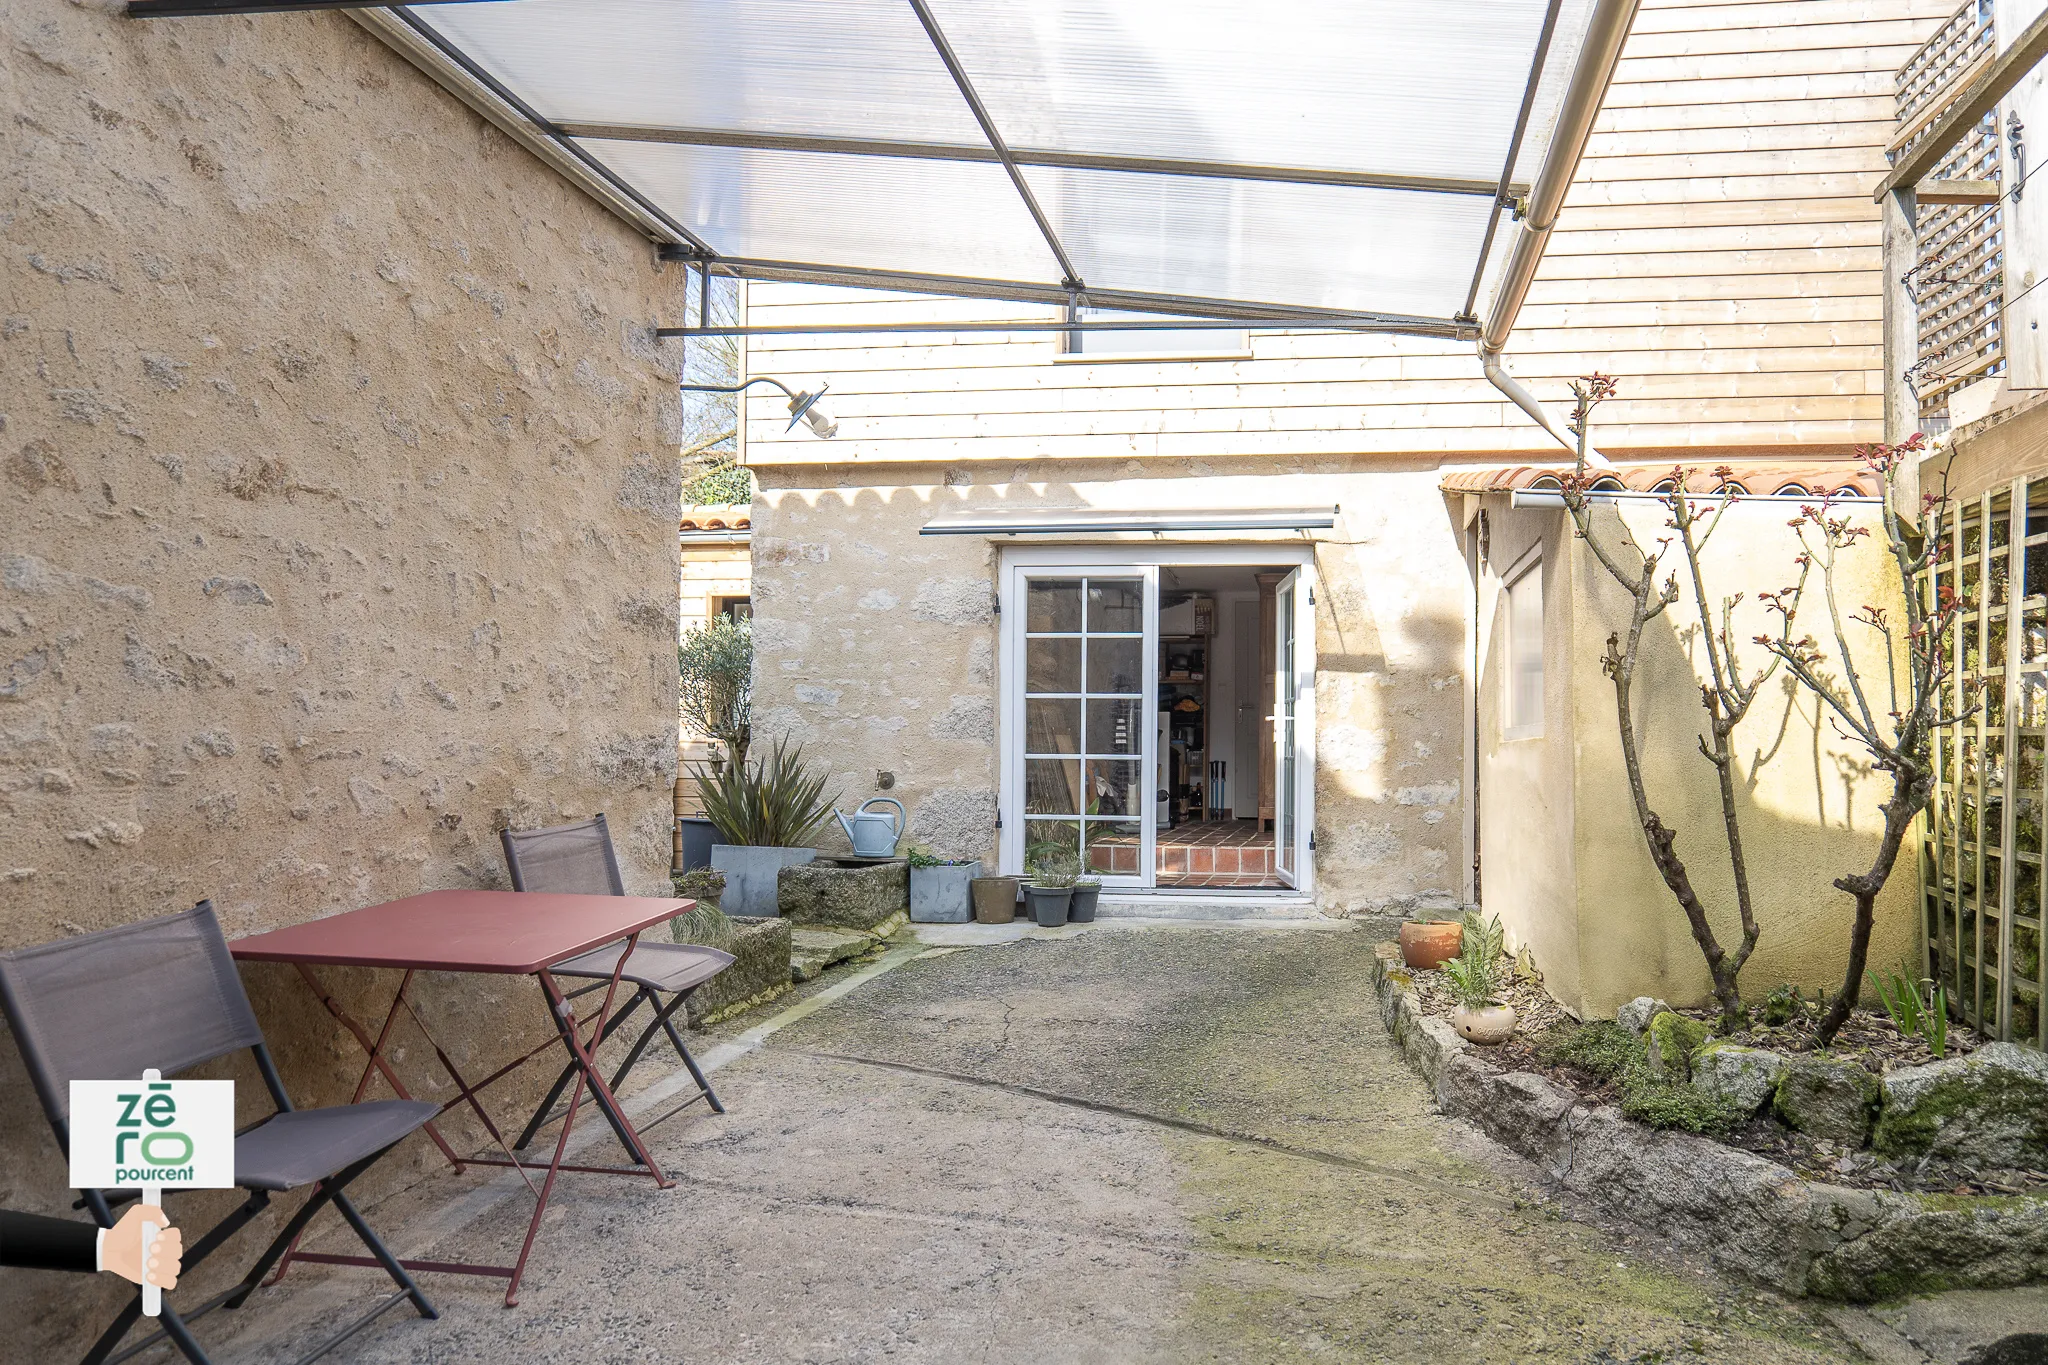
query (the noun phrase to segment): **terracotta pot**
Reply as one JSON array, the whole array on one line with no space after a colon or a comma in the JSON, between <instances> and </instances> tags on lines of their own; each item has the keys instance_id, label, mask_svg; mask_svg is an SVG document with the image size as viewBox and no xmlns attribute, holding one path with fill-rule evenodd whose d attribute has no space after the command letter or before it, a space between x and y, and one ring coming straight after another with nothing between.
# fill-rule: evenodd
<instances>
[{"instance_id":1,"label":"terracotta pot","mask_svg":"<svg viewBox=\"0 0 2048 1365\"><path fill-rule=\"evenodd\" d=\"M1015 919L1018 896L1018 879L1013 876L974 877L969 886L977 922L985 924L1008 924Z\"/></svg>"},{"instance_id":2,"label":"terracotta pot","mask_svg":"<svg viewBox=\"0 0 2048 1365\"><path fill-rule=\"evenodd\" d=\"M1412 970L1434 970L1459 953L1462 941L1462 924L1455 921L1438 921L1430 922L1410 921L1400 925L1399 940L1405 964Z\"/></svg>"},{"instance_id":3,"label":"terracotta pot","mask_svg":"<svg viewBox=\"0 0 2048 1365\"><path fill-rule=\"evenodd\" d=\"M1493 1046L1505 1042L1513 1033L1517 1019L1516 1011L1510 1005L1493 1003L1474 1010L1461 1005L1454 1008L1452 1022L1456 1032L1469 1041L1484 1046Z\"/></svg>"}]
</instances>

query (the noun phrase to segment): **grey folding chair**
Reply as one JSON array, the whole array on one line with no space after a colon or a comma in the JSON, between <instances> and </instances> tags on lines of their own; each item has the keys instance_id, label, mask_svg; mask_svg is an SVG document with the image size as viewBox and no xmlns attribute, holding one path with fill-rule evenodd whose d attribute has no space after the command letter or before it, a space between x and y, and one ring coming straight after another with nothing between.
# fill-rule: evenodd
<instances>
[{"instance_id":1,"label":"grey folding chair","mask_svg":"<svg viewBox=\"0 0 2048 1365\"><path fill-rule=\"evenodd\" d=\"M607 1021L598 1046L619 1031L644 1002L654 1013L610 1081L614 1094L658 1031L666 1034L700 1091L663 1119L702 1098L716 1114L726 1112L673 1023L672 1016L684 1006L691 993L731 965L735 957L716 948L642 941L633 949L619 978L636 986L632 998ZM516 891L624 896L623 880L603 813L583 822L529 831L501 830L501 840L511 883ZM611 979L625 945L617 942L550 968L556 976L594 979L599 983L571 993L572 997L596 990ZM557 1100L574 1077L574 1067L565 1067L514 1147L524 1150L550 1120Z\"/></svg>"},{"instance_id":2,"label":"grey folding chair","mask_svg":"<svg viewBox=\"0 0 2048 1365\"><path fill-rule=\"evenodd\" d=\"M332 1203L372 1254L399 1289L302 1359L313 1360L408 1298L422 1317L437 1318L436 1310L342 1192L349 1183L438 1112L432 1103L393 1100L308 1110L295 1110L275 1068L209 901L189 911L0 955L0 1002L61 1150L69 1152L69 1081L138 1078L152 1066L167 1077L245 1048L250 1049L277 1111L236 1135L235 1179L250 1197L197 1240L187 1240L183 1261L187 1273L267 1207L273 1194L313 1185L313 1192L237 1285L182 1314L165 1298L158 1331L112 1356L141 1313L140 1291L84 1356L85 1365L124 1360L168 1338L196 1365L209 1362L188 1324L217 1307L239 1308L288 1246L322 1208ZM113 1205L135 1197L135 1191L85 1190L80 1201L104 1227L114 1226Z\"/></svg>"}]
</instances>

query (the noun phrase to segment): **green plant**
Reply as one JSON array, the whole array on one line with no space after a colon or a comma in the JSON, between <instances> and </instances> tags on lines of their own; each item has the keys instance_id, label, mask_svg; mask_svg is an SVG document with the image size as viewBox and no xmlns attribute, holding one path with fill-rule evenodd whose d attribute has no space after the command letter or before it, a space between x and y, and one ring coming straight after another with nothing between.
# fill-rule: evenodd
<instances>
[{"instance_id":1,"label":"green plant","mask_svg":"<svg viewBox=\"0 0 2048 1365\"><path fill-rule=\"evenodd\" d=\"M1902 972L1892 972L1882 979L1871 973L1866 974L1891 1020L1903 1036L1920 1036L1936 1059L1945 1057L1948 1029L1946 988L1925 977L1916 984Z\"/></svg>"},{"instance_id":2,"label":"green plant","mask_svg":"<svg viewBox=\"0 0 2048 1365\"><path fill-rule=\"evenodd\" d=\"M1656 1128L1674 1128L1697 1133L1726 1132L1744 1117L1736 1107L1682 1081L1660 1080L1649 1068L1646 1042L1615 1022L1603 1021L1584 1024L1559 1023L1536 1039L1537 1057L1548 1064L1572 1066L1618 1086L1621 1111L1628 1117Z\"/></svg>"},{"instance_id":3,"label":"green plant","mask_svg":"<svg viewBox=\"0 0 2048 1365\"><path fill-rule=\"evenodd\" d=\"M1766 1025L1772 1027L1783 1027L1795 1019L1804 1017L1807 1012L1807 1005L1798 987L1790 984L1781 984L1774 987L1767 993L1762 1010L1763 1020Z\"/></svg>"},{"instance_id":4,"label":"green plant","mask_svg":"<svg viewBox=\"0 0 2048 1365\"><path fill-rule=\"evenodd\" d=\"M1478 1009L1494 1002L1499 988L1496 957L1484 957L1471 952L1467 951L1444 964L1443 974L1458 1002L1467 1009Z\"/></svg>"},{"instance_id":5,"label":"green plant","mask_svg":"<svg viewBox=\"0 0 2048 1365\"><path fill-rule=\"evenodd\" d=\"M1475 910L1469 910L1462 915L1461 955L1474 955L1482 958L1490 965L1505 953L1505 932L1498 915L1485 919Z\"/></svg>"},{"instance_id":6,"label":"green plant","mask_svg":"<svg viewBox=\"0 0 2048 1365\"><path fill-rule=\"evenodd\" d=\"M947 865L947 860L938 858L929 848L923 845L909 845L905 851L906 860L911 868L927 868Z\"/></svg>"},{"instance_id":7,"label":"green plant","mask_svg":"<svg viewBox=\"0 0 2048 1365\"><path fill-rule=\"evenodd\" d=\"M731 506L751 503L753 495L753 479L749 470L728 458L708 464L685 484L682 495L683 504L691 506Z\"/></svg>"},{"instance_id":8,"label":"green plant","mask_svg":"<svg viewBox=\"0 0 2048 1365\"><path fill-rule=\"evenodd\" d=\"M800 746L778 738L770 754L747 765L736 762L725 764L715 773L698 764L696 774L705 815L735 845L762 847L807 847L830 814L832 801L823 794L830 773L806 763Z\"/></svg>"},{"instance_id":9,"label":"green plant","mask_svg":"<svg viewBox=\"0 0 2048 1365\"><path fill-rule=\"evenodd\" d=\"M721 615L686 632L678 647L680 709L693 725L725 746L733 768L745 766L750 742L750 695L754 652L751 620Z\"/></svg>"}]
</instances>

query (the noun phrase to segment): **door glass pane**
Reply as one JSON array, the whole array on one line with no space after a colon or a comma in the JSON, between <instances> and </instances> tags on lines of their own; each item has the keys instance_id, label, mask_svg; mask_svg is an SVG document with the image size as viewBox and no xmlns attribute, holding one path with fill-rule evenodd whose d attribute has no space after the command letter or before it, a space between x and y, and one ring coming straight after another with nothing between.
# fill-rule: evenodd
<instances>
[{"instance_id":1,"label":"door glass pane","mask_svg":"<svg viewBox=\"0 0 2048 1365\"><path fill-rule=\"evenodd\" d=\"M1080 846L1080 823L1075 820L1047 819L1026 819L1024 862L1027 872L1050 860L1056 860L1063 854L1068 857L1078 857Z\"/></svg>"},{"instance_id":2,"label":"door glass pane","mask_svg":"<svg viewBox=\"0 0 2048 1365\"><path fill-rule=\"evenodd\" d=\"M1079 638L1027 638L1025 643L1026 663L1026 692L1031 693L1077 693L1081 691L1081 664L1082 642Z\"/></svg>"},{"instance_id":3,"label":"door glass pane","mask_svg":"<svg viewBox=\"0 0 2048 1365\"><path fill-rule=\"evenodd\" d=\"M1134 638L1089 638L1088 643L1087 690L1092 693L1140 694L1144 688L1141 667L1143 653L1143 640Z\"/></svg>"},{"instance_id":4,"label":"door glass pane","mask_svg":"<svg viewBox=\"0 0 2048 1365\"><path fill-rule=\"evenodd\" d=\"M1143 746L1141 698L1091 698L1086 703L1086 752L1093 754L1140 754Z\"/></svg>"},{"instance_id":5,"label":"door glass pane","mask_svg":"<svg viewBox=\"0 0 2048 1365\"><path fill-rule=\"evenodd\" d=\"M1088 777L1087 790L1089 803L1085 813L1091 815L1137 816L1141 813L1142 783L1139 763L1134 760L1090 760L1087 765Z\"/></svg>"},{"instance_id":6,"label":"door glass pane","mask_svg":"<svg viewBox=\"0 0 2048 1365\"><path fill-rule=\"evenodd\" d=\"M1081 764L1076 761L1039 759L1026 760L1026 814L1077 815L1081 813Z\"/></svg>"},{"instance_id":7,"label":"door glass pane","mask_svg":"<svg viewBox=\"0 0 2048 1365\"><path fill-rule=\"evenodd\" d=\"M1082 579L1031 579L1027 591L1027 632L1079 632L1082 628Z\"/></svg>"},{"instance_id":8,"label":"door glass pane","mask_svg":"<svg viewBox=\"0 0 2048 1365\"><path fill-rule=\"evenodd\" d=\"M1089 578L1086 629L1091 633L1114 632L1136 633L1143 631L1143 579L1109 579Z\"/></svg>"},{"instance_id":9,"label":"door glass pane","mask_svg":"<svg viewBox=\"0 0 2048 1365\"><path fill-rule=\"evenodd\" d=\"M1027 753L1042 754L1079 754L1081 737L1080 723L1082 703L1079 699L1033 698L1025 700L1025 744Z\"/></svg>"}]
</instances>

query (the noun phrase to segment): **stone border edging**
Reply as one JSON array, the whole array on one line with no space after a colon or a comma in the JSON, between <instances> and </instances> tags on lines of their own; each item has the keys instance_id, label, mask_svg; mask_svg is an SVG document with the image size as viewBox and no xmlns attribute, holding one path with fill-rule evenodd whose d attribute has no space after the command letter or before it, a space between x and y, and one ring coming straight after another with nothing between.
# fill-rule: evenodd
<instances>
[{"instance_id":1,"label":"stone border edging","mask_svg":"<svg viewBox=\"0 0 2048 1365\"><path fill-rule=\"evenodd\" d=\"M1708 1256L1719 1266L1790 1294L1862 1302L1933 1290L2004 1287L2048 1279L2048 1199L1988 1196L1924 1196L1848 1188L1810 1181L1765 1158L1694 1135L1654 1130L1627 1119L1613 1106L1587 1107L1575 1094L1532 1072L1503 1072L1483 1062L1446 1022L1423 1014L1394 944L1380 944L1373 976L1381 1017L1404 1057L1428 1083L1443 1114L1465 1119L1544 1170L1559 1185L1604 1209Z\"/></svg>"}]
</instances>

